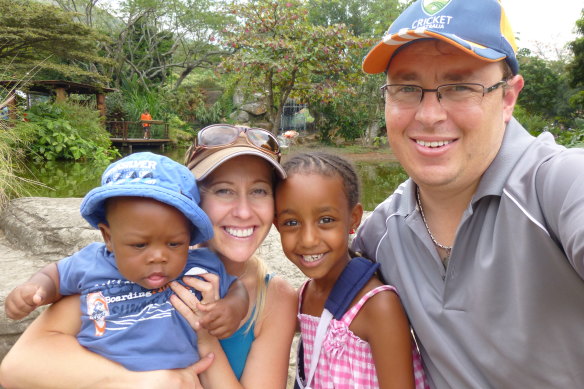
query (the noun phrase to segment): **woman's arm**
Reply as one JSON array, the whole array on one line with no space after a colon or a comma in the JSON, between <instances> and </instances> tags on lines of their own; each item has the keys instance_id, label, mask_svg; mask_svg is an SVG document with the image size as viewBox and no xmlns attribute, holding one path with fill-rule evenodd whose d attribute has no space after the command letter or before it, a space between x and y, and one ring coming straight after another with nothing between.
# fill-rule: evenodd
<instances>
[{"instance_id":1,"label":"woman's arm","mask_svg":"<svg viewBox=\"0 0 584 389\"><path fill-rule=\"evenodd\" d=\"M274 276L269 282L265 305L261 316L256 324L254 341L247 359L241 380L238 382L228 361L217 339L210 336L198 328L199 344L199 352L203 354L211 352L215 355L215 360L211 367L200 377L206 389L259 388L285 388L287 380L290 350L296 324L297 294L287 282L280 278ZM177 297L173 296L173 305L194 325L198 320L196 315L191 309L195 307L194 303L189 295L181 293L180 289L173 286L173 290L187 303L182 302Z\"/></svg>"},{"instance_id":2,"label":"woman's arm","mask_svg":"<svg viewBox=\"0 0 584 389\"><path fill-rule=\"evenodd\" d=\"M3 360L0 369L0 382L4 388L104 388L201 388L197 378L197 373L205 369L213 358L205 358L189 368L169 371L137 372L128 371L122 366L87 350L78 343L76 337L81 325L79 296L70 296L64 298L50 307L37 318L25 331Z\"/></svg>"}]
</instances>

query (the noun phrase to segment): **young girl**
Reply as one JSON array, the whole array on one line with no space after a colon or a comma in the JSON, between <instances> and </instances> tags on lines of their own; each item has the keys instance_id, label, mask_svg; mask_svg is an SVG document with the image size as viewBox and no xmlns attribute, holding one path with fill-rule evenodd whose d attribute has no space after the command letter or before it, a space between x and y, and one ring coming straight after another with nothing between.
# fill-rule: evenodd
<instances>
[{"instance_id":1,"label":"young girl","mask_svg":"<svg viewBox=\"0 0 584 389\"><path fill-rule=\"evenodd\" d=\"M316 333L326 301L337 280L351 259L349 252L349 236L359 226L363 212L359 199L359 181L354 169L345 159L325 153L302 153L294 156L283 165L289 177L278 185L276 193L276 225L281 235L282 246L287 257L310 279L300 289L298 315L303 345L303 355L298 355L299 363L304 365L305 382L299 381L298 385L313 388L425 388L425 380L418 353L413 346L408 322L395 289L391 286L385 285L375 276L371 277L357 294L340 320L332 319L326 330L320 351L315 353L319 358L314 373L308 372L312 362L314 349L319 347Z\"/></svg>"}]
</instances>

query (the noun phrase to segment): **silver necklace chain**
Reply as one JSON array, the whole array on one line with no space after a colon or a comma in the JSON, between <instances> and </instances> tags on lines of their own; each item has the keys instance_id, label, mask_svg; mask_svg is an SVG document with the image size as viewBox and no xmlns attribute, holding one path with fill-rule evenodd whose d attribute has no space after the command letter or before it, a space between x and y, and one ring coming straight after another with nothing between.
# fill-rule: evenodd
<instances>
[{"instance_id":1,"label":"silver necklace chain","mask_svg":"<svg viewBox=\"0 0 584 389\"><path fill-rule=\"evenodd\" d=\"M445 259L449 259L450 255L452 249L452 246L446 246L441 244L436 240L431 231L427 223L422 206L420 198L420 194L419 187L417 187L416 190L417 205L419 207L423 222L428 233L434 245L445 250L447 255Z\"/></svg>"}]
</instances>

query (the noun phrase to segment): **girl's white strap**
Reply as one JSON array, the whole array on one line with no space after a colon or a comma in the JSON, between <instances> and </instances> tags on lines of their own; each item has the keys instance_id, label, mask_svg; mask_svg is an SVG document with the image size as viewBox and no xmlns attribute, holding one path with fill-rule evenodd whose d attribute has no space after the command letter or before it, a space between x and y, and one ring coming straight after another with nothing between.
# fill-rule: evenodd
<instances>
[{"instance_id":1,"label":"girl's white strap","mask_svg":"<svg viewBox=\"0 0 584 389\"><path fill-rule=\"evenodd\" d=\"M310 389L310 385L314 376L319 359L319 357L322 346L328 327L333 316L327 309L324 309L320 318L315 337L314 346L312 354L310 367L306 382L305 389Z\"/></svg>"}]
</instances>

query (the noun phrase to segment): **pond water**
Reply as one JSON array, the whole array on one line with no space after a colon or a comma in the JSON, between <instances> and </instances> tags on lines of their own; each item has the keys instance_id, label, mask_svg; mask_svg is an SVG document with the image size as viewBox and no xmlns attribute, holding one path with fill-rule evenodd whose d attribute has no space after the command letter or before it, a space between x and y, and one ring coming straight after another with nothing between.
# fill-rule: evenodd
<instances>
[{"instance_id":1,"label":"pond water","mask_svg":"<svg viewBox=\"0 0 584 389\"><path fill-rule=\"evenodd\" d=\"M103 166L85 162L76 162L48 161L50 162L37 163L29 162L26 167L30 170L24 176L42 183L45 186L27 185L27 196L53 197L57 198L74 197L82 197L93 188L99 186L101 174L107 165ZM375 206L385 199L397 186L407 178L406 174L398 164L384 162L380 163L359 162L355 164L361 179L362 191L362 204L366 210L373 210ZM171 149L163 153L174 160L181 162L185 151L184 149ZM150 150L159 153L157 149ZM140 149L141 152L148 149Z\"/></svg>"}]
</instances>

